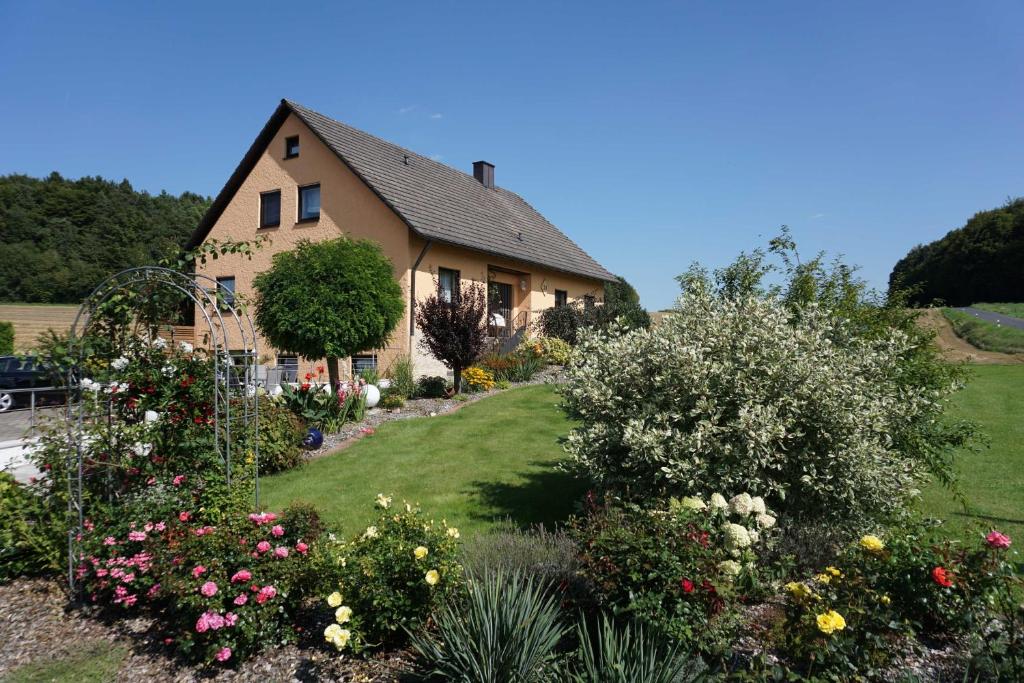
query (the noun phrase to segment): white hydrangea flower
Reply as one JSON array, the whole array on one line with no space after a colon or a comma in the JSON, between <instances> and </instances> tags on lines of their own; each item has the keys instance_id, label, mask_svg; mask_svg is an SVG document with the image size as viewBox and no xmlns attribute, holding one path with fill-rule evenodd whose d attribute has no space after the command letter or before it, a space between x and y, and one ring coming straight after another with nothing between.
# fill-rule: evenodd
<instances>
[{"instance_id":1,"label":"white hydrangea flower","mask_svg":"<svg viewBox=\"0 0 1024 683\"><path fill-rule=\"evenodd\" d=\"M680 507L684 509L703 510L707 508L706 504L699 497L693 496L688 496L682 498L679 502Z\"/></svg>"},{"instance_id":2,"label":"white hydrangea flower","mask_svg":"<svg viewBox=\"0 0 1024 683\"><path fill-rule=\"evenodd\" d=\"M769 529L775 526L777 521L775 517L771 515L764 513L757 516L756 520L759 526L763 529Z\"/></svg>"},{"instance_id":3,"label":"white hydrangea flower","mask_svg":"<svg viewBox=\"0 0 1024 683\"><path fill-rule=\"evenodd\" d=\"M733 560L726 560L721 562L717 565L718 569L728 576L735 576L739 574L741 570L741 566L740 563Z\"/></svg>"},{"instance_id":4,"label":"white hydrangea flower","mask_svg":"<svg viewBox=\"0 0 1024 683\"><path fill-rule=\"evenodd\" d=\"M192 344L186 341L180 341L179 346L180 350L185 353L190 353L194 350Z\"/></svg>"},{"instance_id":5,"label":"white hydrangea flower","mask_svg":"<svg viewBox=\"0 0 1024 683\"><path fill-rule=\"evenodd\" d=\"M753 510L753 501L751 497L748 493L742 493L729 500L729 507L733 513L742 516L749 516Z\"/></svg>"},{"instance_id":6,"label":"white hydrangea flower","mask_svg":"<svg viewBox=\"0 0 1024 683\"><path fill-rule=\"evenodd\" d=\"M750 546L752 541L748 530L742 525L730 523L726 523L722 528L725 538L725 544L728 549L733 550L739 550Z\"/></svg>"},{"instance_id":7,"label":"white hydrangea flower","mask_svg":"<svg viewBox=\"0 0 1024 683\"><path fill-rule=\"evenodd\" d=\"M751 544L757 544L760 540L760 534L755 530L748 530L748 534Z\"/></svg>"},{"instance_id":8,"label":"white hydrangea flower","mask_svg":"<svg viewBox=\"0 0 1024 683\"><path fill-rule=\"evenodd\" d=\"M724 497L719 493L713 493L710 498L710 508L717 510L724 510L729 507L728 503Z\"/></svg>"},{"instance_id":9,"label":"white hydrangea flower","mask_svg":"<svg viewBox=\"0 0 1024 683\"><path fill-rule=\"evenodd\" d=\"M752 513L756 515L765 514L767 513L767 510L765 502L763 498L758 496L751 498L752 506Z\"/></svg>"},{"instance_id":10,"label":"white hydrangea flower","mask_svg":"<svg viewBox=\"0 0 1024 683\"><path fill-rule=\"evenodd\" d=\"M163 337L157 336L152 342L152 347L161 350L167 348L167 341Z\"/></svg>"},{"instance_id":11,"label":"white hydrangea flower","mask_svg":"<svg viewBox=\"0 0 1024 683\"><path fill-rule=\"evenodd\" d=\"M129 360L125 357L121 356L110 363L112 368L117 371L121 371L125 369L129 364Z\"/></svg>"}]
</instances>

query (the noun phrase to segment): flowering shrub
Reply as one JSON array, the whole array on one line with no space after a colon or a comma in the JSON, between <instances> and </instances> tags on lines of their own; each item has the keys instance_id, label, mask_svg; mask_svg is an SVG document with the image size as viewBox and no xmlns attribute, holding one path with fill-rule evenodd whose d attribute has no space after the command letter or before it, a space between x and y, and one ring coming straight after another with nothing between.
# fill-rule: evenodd
<instances>
[{"instance_id":1,"label":"flowering shrub","mask_svg":"<svg viewBox=\"0 0 1024 683\"><path fill-rule=\"evenodd\" d=\"M323 376L324 370L323 366L317 366L318 375L307 372L298 388L286 383L281 385L282 392L278 398L280 402L311 425L329 433L337 432L349 420L361 420L365 413L366 398L364 392L366 380L360 377L352 382L343 383L337 390L332 392L329 382L325 382Z\"/></svg>"},{"instance_id":2,"label":"flowering shrub","mask_svg":"<svg viewBox=\"0 0 1024 683\"><path fill-rule=\"evenodd\" d=\"M625 611L656 629L706 653L720 653L731 628L731 610L744 587L754 584L756 570L749 532L743 537L724 525L746 528L727 521L729 509L713 508L696 499L683 499L667 511L645 510L634 507L592 507L587 517L571 520L570 533L580 550L580 571L592 584L599 604L614 611Z\"/></svg>"},{"instance_id":3,"label":"flowering shrub","mask_svg":"<svg viewBox=\"0 0 1024 683\"><path fill-rule=\"evenodd\" d=\"M463 374L463 378L468 386L473 391L488 391L494 388L495 383L493 374L489 371L479 367L474 366L467 369Z\"/></svg>"},{"instance_id":4,"label":"flowering shrub","mask_svg":"<svg viewBox=\"0 0 1024 683\"><path fill-rule=\"evenodd\" d=\"M456 560L458 530L443 523L439 525L425 519L419 509L406 504L402 510L395 510L389 497L378 495L377 502L380 512L378 519L361 534L347 543L326 544L327 564L336 580L325 600L333 611L334 621L324 632L325 640L339 650L356 652L385 643L392 643L404 636L403 628L411 629L421 624L440 602L460 586L462 571Z\"/></svg>"},{"instance_id":5,"label":"flowering shrub","mask_svg":"<svg viewBox=\"0 0 1024 683\"><path fill-rule=\"evenodd\" d=\"M523 340L517 349L517 353L528 354L540 359L549 364L564 365L569 363L572 353L572 347L565 340L555 337L546 337L542 336Z\"/></svg>"},{"instance_id":6,"label":"flowering shrub","mask_svg":"<svg viewBox=\"0 0 1024 683\"><path fill-rule=\"evenodd\" d=\"M786 515L850 525L899 512L934 462L904 447L910 425L941 412L941 401L953 387L938 391L903 380L899 360L913 344L908 335L894 329L870 339L856 335L843 320L812 304L795 313L771 297L715 298L698 288L684 295L674 313L652 330L634 330L620 335L585 334L568 369L562 404L579 425L570 432L566 447L576 467L608 488L626 495L691 492L709 495L711 486L759 494Z\"/></svg>"},{"instance_id":7,"label":"flowering shrub","mask_svg":"<svg viewBox=\"0 0 1024 683\"><path fill-rule=\"evenodd\" d=\"M88 550L76 572L84 584L88 601L130 611L146 606L158 613L165 643L191 659L222 662L245 658L268 647L295 639L291 624L302 597L301 588L310 582L311 563L307 560L313 539L304 539L282 525L273 513L254 513L247 516L233 516L216 526L201 522L198 511L184 510L167 519L127 522L125 533L117 535L88 523L85 543Z\"/></svg>"}]
</instances>

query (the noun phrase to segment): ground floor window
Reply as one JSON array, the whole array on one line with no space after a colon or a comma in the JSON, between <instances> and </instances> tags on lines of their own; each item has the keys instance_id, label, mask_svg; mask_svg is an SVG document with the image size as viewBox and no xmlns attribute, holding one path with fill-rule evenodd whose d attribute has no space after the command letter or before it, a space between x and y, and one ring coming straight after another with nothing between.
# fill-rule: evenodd
<instances>
[{"instance_id":1,"label":"ground floor window","mask_svg":"<svg viewBox=\"0 0 1024 683\"><path fill-rule=\"evenodd\" d=\"M282 372L280 379L283 382L296 382L298 375L298 357L294 355L283 354L277 356L276 362L277 366Z\"/></svg>"},{"instance_id":2,"label":"ground floor window","mask_svg":"<svg viewBox=\"0 0 1024 683\"><path fill-rule=\"evenodd\" d=\"M568 295L566 290L561 290L555 289L555 307L560 307L568 305Z\"/></svg>"},{"instance_id":3,"label":"ground floor window","mask_svg":"<svg viewBox=\"0 0 1024 683\"><path fill-rule=\"evenodd\" d=\"M364 370L377 370L377 359L376 354L353 355L351 360L352 366L352 376L354 377Z\"/></svg>"}]
</instances>

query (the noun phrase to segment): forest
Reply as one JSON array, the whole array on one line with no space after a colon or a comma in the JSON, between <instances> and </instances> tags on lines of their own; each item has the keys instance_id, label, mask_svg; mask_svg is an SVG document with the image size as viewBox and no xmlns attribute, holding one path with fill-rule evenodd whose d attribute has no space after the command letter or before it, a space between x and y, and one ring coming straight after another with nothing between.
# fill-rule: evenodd
<instances>
[{"instance_id":1,"label":"forest","mask_svg":"<svg viewBox=\"0 0 1024 683\"><path fill-rule=\"evenodd\" d=\"M933 304L964 306L979 302L1024 302L1024 198L1015 198L998 208L977 213L962 227L955 229L936 241L915 247L895 265L889 279L890 294L901 290L907 292L911 304L922 306Z\"/></svg>"},{"instance_id":2,"label":"forest","mask_svg":"<svg viewBox=\"0 0 1024 683\"><path fill-rule=\"evenodd\" d=\"M176 196L163 192L156 195L134 189L127 179L117 182L97 177L85 177L75 180L65 178L55 172L43 179L20 175L0 176L0 302L77 303L107 276L125 268L154 263L180 249L211 203L210 198L189 192Z\"/></svg>"}]
</instances>

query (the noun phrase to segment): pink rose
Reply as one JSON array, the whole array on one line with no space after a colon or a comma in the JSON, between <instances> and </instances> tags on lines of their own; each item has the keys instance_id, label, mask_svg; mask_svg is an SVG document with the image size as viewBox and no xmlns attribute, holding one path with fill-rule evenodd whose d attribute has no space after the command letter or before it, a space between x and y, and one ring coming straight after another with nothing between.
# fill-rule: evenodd
<instances>
[{"instance_id":1,"label":"pink rose","mask_svg":"<svg viewBox=\"0 0 1024 683\"><path fill-rule=\"evenodd\" d=\"M179 521L184 522L190 521L189 520L191 516L190 513L186 511L183 511L179 513L178 517Z\"/></svg>"},{"instance_id":2,"label":"pink rose","mask_svg":"<svg viewBox=\"0 0 1024 683\"><path fill-rule=\"evenodd\" d=\"M192 571L193 578L197 578L207 571L205 567L201 565L197 565Z\"/></svg>"},{"instance_id":3,"label":"pink rose","mask_svg":"<svg viewBox=\"0 0 1024 683\"><path fill-rule=\"evenodd\" d=\"M208 581L201 586L200 591L203 595L207 597L211 597L217 593L218 589L217 584L212 581Z\"/></svg>"},{"instance_id":4,"label":"pink rose","mask_svg":"<svg viewBox=\"0 0 1024 683\"><path fill-rule=\"evenodd\" d=\"M1009 548L1011 544L1011 540L1008 536L997 531L993 530L986 537L986 541L991 548L1004 549Z\"/></svg>"},{"instance_id":5,"label":"pink rose","mask_svg":"<svg viewBox=\"0 0 1024 683\"><path fill-rule=\"evenodd\" d=\"M252 577L251 572L247 570L243 569L235 573L230 579L231 583L241 583L248 582Z\"/></svg>"},{"instance_id":6,"label":"pink rose","mask_svg":"<svg viewBox=\"0 0 1024 683\"><path fill-rule=\"evenodd\" d=\"M232 655L232 651L230 647L223 647L216 653L215 658L220 662L224 662L228 660Z\"/></svg>"},{"instance_id":7,"label":"pink rose","mask_svg":"<svg viewBox=\"0 0 1024 683\"><path fill-rule=\"evenodd\" d=\"M162 521L157 523L154 527L154 529L158 532L162 532L166 529L166 524Z\"/></svg>"},{"instance_id":8,"label":"pink rose","mask_svg":"<svg viewBox=\"0 0 1024 683\"><path fill-rule=\"evenodd\" d=\"M238 616L231 612L229 612L224 615L224 619L225 623L228 627L232 627L236 624L238 620Z\"/></svg>"},{"instance_id":9,"label":"pink rose","mask_svg":"<svg viewBox=\"0 0 1024 683\"><path fill-rule=\"evenodd\" d=\"M248 600L248 597L246 593L241 593L234 599L233 603L237 606L242 606L246 604Z\"/></svg>"},{"instance_id":10,"label":"pink rose","mask_svg":"<svg viewBox=\"0 0 1024 683\"><path fill-rule=\"evenodd\" d=\"M143 541L147 538L145 532L137 531L131 531L128 535L129 541Z\"/></svg>"},{"instance_id":11,"label":"pink rose","mask_svg":"<svg viewBox=\"0 0 1024 683\"><path fill-rule=\"evenodd\" d=\"M267 585L260 589L257 595L256 600L258 604L263 604L269 600L276 596L277 592L275 587Z\"/></svg>"},{"instance_id":12,"label":"pink rose","mask_svg":"<svg viewBox=\"0 0 1024 683\"><path fill-rule=\"evenodd\" d=\"M271 546L269 542L264 540L257 544L257 549L260 553L264 553L270 550Z\"/></svg>"},{"instance_id":13,"label":"pink rose","mask_svg":"<svg viewBox=\"0 0 1024 683\"><path fill-rule=\"evenodd\" d=\"M173 478L172 482L173 486L177 487L184 483L187 479L186 475L178 475Z\"/></svg>"},{"instance_id":14,"label":"pink rose","mask_svg":"<svg viewBox=\"0 0 1024 683\"><path fill-rule=\"evenodd\" d=\"M272 535L276 537L283 536L285 532L281 525L275 525L271 530Z\"/></svg>"},{"instance_id":15,"label":"pink rose","mask_svg":"<svg viewBox=\"0 0 1024 683\"><path fill-rule=\"evenodd\" d=\"M151 599L156 596L159 591L162 585L158 583L152 586L147 593L147 597Z\"/></svg>"},{"instance_id":16,"label":"pink rose","mask_svg":"<svg viewBox=\"0 0 1024 683\"><path fill-rule=\"evenodd\" d=\"M103 544L103 545L108 546L116 545L116 540L113 536L109 536L104 539Z\"/></svg>"},{"instance_id":17,"label":"pink rose","mask_svg":"<svg viewBox=\"0 0 1024 683\"><path fill-rule=\"evenodd\" d=\"M308 545L300 540L296 545L296 551L303 555L307 553L308 549Z\"/></svg>"},{"instance_id":18,"label":"pink rose","mask_svg":"<svg viewBox=\"0 0 1024 683\"><path fill-rule=\"evenodd\" d=\"M203 613L199 618L196 623L195 628L196 633L204 633L209 630L209 626L208 613Z\"/></svg>"},{"instance_id":19,"label":"pink rose","mask_svg":"<svg viewBox=\"0 0 1024 683\"><path fill-rule=\"evenodd\" d=\"M286 547L280 546L274 549L274 555L279 559L284 559L288 557L289 552Z\"/></svg>"}]
</instances>

